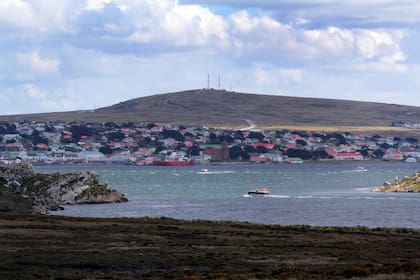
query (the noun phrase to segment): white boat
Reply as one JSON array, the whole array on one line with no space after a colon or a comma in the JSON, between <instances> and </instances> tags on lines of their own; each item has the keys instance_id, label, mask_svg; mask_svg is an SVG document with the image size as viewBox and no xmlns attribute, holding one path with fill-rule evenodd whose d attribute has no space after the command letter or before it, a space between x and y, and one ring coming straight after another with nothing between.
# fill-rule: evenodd
<instances>
[{"instance_id":1,"label":"white boat","mask_svg":"<svg viewBox=\"0 0 420 280\"><path fill-rule=\"evenodd\" d=\"M414 157L407 157L405 161L405 162L409 163L413 163L417 162L416 158Z\"/></svg>"},{"instance_id":2,"label":"white boat","mask_svg":"<svg viewBox=\"0 0 420 280\"><path fill-rule=\"evenodd\" d=\"M203 168L197 173L200 174L208 174L209 173L208 169L204 168Z\"/></svg>"},{"instance_id":3,"label":"white boat","mask_svg":"<svg viewBox=\"0 0 420 280\"><path fill-rule=\"evenodd\" d=\"M360 166L356 168L356 171L363 172L364 171L368 171L365 167L361 166Z\"/></svg>"},{"instance_id":4,"label":"white boat","mask_svg":"<svg viewBox=\"0 0 420 280\"><path fill-rule=\"evenodd\" d=\"M248 191L248 195L266 195L270 194L270 193L269 189L265 188L258 188L256 189L255 189Z\"/></svg>"}]
</instances>

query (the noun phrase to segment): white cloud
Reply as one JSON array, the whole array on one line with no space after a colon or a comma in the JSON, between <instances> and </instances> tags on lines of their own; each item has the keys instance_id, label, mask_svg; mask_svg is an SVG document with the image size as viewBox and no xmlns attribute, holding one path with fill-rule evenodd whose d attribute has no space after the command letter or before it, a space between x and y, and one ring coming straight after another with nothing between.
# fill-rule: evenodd
<instances>
[{"instance_id":1,"label":"white cloud","mask_svg":"<svg viewBox=\"0 0 420 280\"><path fill-rule=\"evenodd\" d=\"M253 72L253 75L255 79L256 84L265 86L270 85L285 85L291 83L302 83L302 72L300 69L276 68L270 67L266 65L257 65Z\"/></svg>"},{"instance_id":2,"label":"white cloud","mask_svg":"<svg viewBox=\"0 0 420 280\"><path fill-rule=\"evenodd\" d=\"M301 83L303 81L302 78L302 71L299 69L282 69L278 71L280 78L287 79L285 80L293 82L297 83Z\"/></svg>"},{"instance_id":3,"label":"white cloud","mask_svg":"<svg viewBox=\"0 0 420 280\"><path fill-rule=\"evenodd\" d=\"M30 4L28 2L21 0L2 0L0 3L0 23L15 26L19 28L27 27L32 25L35 21L36 16L35 15Z\"/></svg>"},{"instance_id":4,"label":"white cloud","mask_svg":"<svg viewBox=\"0 0 420 280\"><path fill-rule=\"evenodd\" d=\"M245 11L241 11L231 16L231 20L233 28L232 36L235 43L236 55L241 55L250 52L257 56L260 54L267 57L267 52L271 55L271 59L275 58L279 59L284 58L297 61L317 61L324 64L325 62L336 63L337 60L343 61L347 60L374 61L378 60L389 65L405 61L405 55L399 46L400 41L404 38L405 34L397 31L393 32L389 32L382 30L348 29L343 29L332 26L324 29L314 29L310 30L298 28L294 26L284 24L266 16L256 17L252 17Z\"/></svg>"},{"instance_id":5,"label":"white cloud","mask_svg":"<svg viewBox=\"0 0 420 280\"><path fill-rule=\"evenodd\" d=\"M59 72L60 60L52 58L42 57L39 50L36 50L31 52L25 53L17 53L17 59L20 65L23 67L24 71L23 73L19 73L19 75L24 76L29 76L34 75L32 76L45 75L58 74Z\"/></svg>"},{"instance_id":6,"label":"white cloud","mask_svg":"<svg viewBox=\"0 0 420 280\"><path fill-rule=\"evenodd\" d=\"M277 78L275 74L270 71L267 71L261 68L257 68L254 72L255 80L257 84L262 85L269 85L274 84L277 80Z\"/></svg>"},{"instance_id":7,"label":"white cloud","mask_svg":"<svg viewBox=\"0 0 420 280\"><path fill-rule=\"evenodd\" d=\"M291 19L294 23L296 18L304 18L315 24L325 25L325 22L330 22L333 26L335 22L344 26L351 25L363 26L370 25L377 26L380 24L393 23L393 25L405 25L418 23L420 12L420 2L413 0L373 0L369 1L361 0L284 0L280 1L276 0L262 0L258 1L252 0L212 0L210 5L219 6L228 6L234 9L246 10L253 8L261 9L284 19L286 18ZM194 4L209 5L209 1L201 0L182 0L182 3L189 4Z\"/></svg>"},{"instance_id":8,"label":"white cloud","mask_svg":"<svg viewBox=\"0 0 420 280\"><path fill-rule=\"evenodd\" d=\"M75 102L74 97L75 97L74 93L68 92L52 92L42 89L38 86L34 84L26 84L22 85L24 96L21 102L27 102L27 98L31 99L30 107L34 102L38 106L29 110L36 112L39 111L46 111L50 112L55 111L62 111L77 110L77 106L80 106L84 99L82 95L79 96Z\"/></svg>"},{"instance_id":9,"label":"white cloud","mask_svg":"<svg viewBox=\"0 0 420 280\"><path fill-rule=\"evenodd\" d=\"M228 37L226 21L220 16L215 15L207 8L196 5L180 5L175 1L149 1L147 6L142 5L141 10L134 10L140 13L144 16L140 20L137 18L132 20L135 26L135 30L127 40L140 43L159 42L163 42L166 44L177 46L196 46L225 47L228 43ZM125 8L124 13L130 14L135 11Z\"/></svg>"},{"instance_id":10,"label":"white cloud","mask_svg":"<svg viewBox=\"0 0 420 280\"><path fill-rule=\"evenodd\" d=\"M9 101L0 105L0 110L6 112L16 104L15 109L26 112L93 108L148 94L206 87L208 72L212 77L212 86L216 87L214 79L221 73L223 88L252 92L292 94L298 96L328 97L381 98L368 96L366 92L415 93L419 91L418 71L412 67L414 57L420 62L416 46L420 40L415 25L393 25L391 20L406 17L396 23L420 21L420 3L413 1L315 1L303 0L219 1L222 5L216 9L205 1L188 1L160 0L4 0L0 2L0 31L4 39L0 44L0 94ZM231 5L230 9L222 12L223 4ZM345 95L349 86L356 93ZM408 100L403 95L400 100ZM246 9L251 6L258 9ZM29 107L28 98L32 100Z\"/></svg>"},{"instance_id":11,"label":"white cloud","mask_svg":"<svg viewBox=\"0 0 420 280\"><path fill-rule=\"evenodd\" d=\"M56 59L51 59L43 57L40 56L39 51L35 51L30 54L30 64L32 69L39 72L44 73L56 73L58 72L58 68L60 64L60 61Z\"/></svg>"},{"instance_id":12,"label":"white cloud","mask_svg":"<svg viewBox=\"0 0 420 280\"><path fill-rule=\"evenodd\" d=\"M73 31L70 27L71 21L80 13L82 1L78 0L77 1L67 0L53 1L45 0L2 0L0 3L0 27L16 28L19 30L19 34L14 34L20 38L26 37L33 38L37 33L42 34L61 32L69 33Z\"/></svg>"},{"instance_id":13,"label":"white cloud","mask_svg":"<svg viewBox=\"0 0 420 280\"><path fill-rule=\"evenodd\" d=\"M87 0L86 2L86 6L85 4L84 9L89 10L99 10L103 9L105 5L111 2L111 0Z\"/></svg>"},{"instance_id":14,"label":"white cloud","mask_svg":"<svg viewBox=\"0 0 420 280\"><path fill-rule=\"evenodd\" d=\"M46 93L41 91L38 87L32 84L27 84L23 86L23 87L27 96L32 99L39 99L46 100L47 95Z\"/></svg>"}]
</instances>

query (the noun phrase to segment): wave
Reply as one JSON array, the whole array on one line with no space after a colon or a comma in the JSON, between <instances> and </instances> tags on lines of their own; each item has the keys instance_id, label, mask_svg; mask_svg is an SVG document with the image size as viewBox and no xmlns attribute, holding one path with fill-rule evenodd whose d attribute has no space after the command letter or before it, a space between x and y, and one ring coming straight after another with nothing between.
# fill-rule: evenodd
<instances>
[{"instance_id":1,"label":"wave","mask_svg":"<svg viewBox=\"0 0 420 280\"><path fill-rule=\"evenodd\" d=\"M304 199L309 199L316 198L314 196L310 195L306 196L296 196L293 198Z\"/></svg>"},{"instance_id":2,"label":"wave","mask_svg":"<svg viewBox=\"0 0 420 280\"><path fill-rule=\"evenodd\" d=\"M370 192L372 189L372 187L361 187L359 188L355 188L354 190L361 192Z\"/></svg>"},{"instance_id":3,"label":"wave","mask_svg":"<svg viewBox=\"0 0 420 280\"><path fill-rule=\"evenodd\" d=\"M286 195L273 195L269 194L271 195L265 195L266 197L275 198L290 198L290 196Z\"/></svg>"}]
</instances>

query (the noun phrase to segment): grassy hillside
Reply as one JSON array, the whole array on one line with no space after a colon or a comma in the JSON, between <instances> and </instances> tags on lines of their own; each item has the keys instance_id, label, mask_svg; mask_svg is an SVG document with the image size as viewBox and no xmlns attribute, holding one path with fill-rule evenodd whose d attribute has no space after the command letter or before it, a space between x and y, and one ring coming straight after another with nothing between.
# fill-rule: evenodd
<instances>
[{"instance_id":1,"label":"grassy hillside","mask_svg":"<svg viewBox=\"0 0 420 280\"><path fill-rule=\"evenodd\" d=\"M104 122L108 121L125 122L129 121L136 122L148 122L216 126L245 127L253 123L260 127L282 127L286 126L307 127L389 127L393 121L420 121L420 107L326 99L304 98L240 93L221 90L191 90L180 92L154 95L130 100L111 106L98 109L92 112L87 111L11 116L2 116L1 120L56 120Z\"/></svg>"},{"instance_id":2,"label":"grassy hillside","mask_svg":"<svg viewBox=\"0 0 420 280\"><path fill-rule=\"evenodd\" d=\"M296 226L259 225L233 222L183 221L168 219L135 218L106 219L58 217L54 216L0 216L0 279L7 279L371 279L420 279L420 234L419 230L403 229L368 229L363 227L347 228Z\"/></svg>"}]
</instances>

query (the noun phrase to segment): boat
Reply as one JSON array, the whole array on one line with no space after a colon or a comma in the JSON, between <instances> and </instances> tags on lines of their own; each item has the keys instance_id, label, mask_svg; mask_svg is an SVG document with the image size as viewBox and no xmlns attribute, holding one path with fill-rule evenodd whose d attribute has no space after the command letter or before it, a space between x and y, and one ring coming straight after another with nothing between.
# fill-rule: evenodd
<instances>
[{"instance_id":1,"label":"boat","mask_svg":"<svg viewBox=\"0 0 420 280\"><path fill-rule=\"evenodd\" d=\"M269 189L265 188L257 188L259 189L255 189L248 191L248 195L266 195L270 194L270 193Z\"/></svg>"},{"instance_id":2,"label":"boat","mask_svg":"<svg viewBox=\"0 0 420 280\"><path fill-rule=\"evenodd\" d=\"M356 171L367 171L367 169L365 167L361 166L360 166L356 168Z\"/></svg>"},{"instance_id":3,"label":"boat","mask_svg":"<svg viewBox=\"0 0 420 280\"><path fill-rule=\"evenodd\" d=\"M414 157L407 157L405 161L405 162L410 163L416 163L417 161L418 160Z\"/></svg>"},{"instance_id":4,"label":"boat","mask_svg":"<svg viewBox=\"0 0 420 280\"><path fill-rule=\"evenodd\" d=\"M208 169L204 168L203 168L197 173L200 174L208 174L209 173Z\"/></svg>"},{"instance_id":5,"label":"boat","mask_svg":"<svg viewBox=\"0 0 420 280\"><path fill-rule=\"evenodd\" d=\"M194 159L189 158L185 157L175 157L177 158L171 157L167 157L169 158L165 158L158 160L153 161L153 165L156 166L187 166L194 165L195 163Z\"/></svg>"}]
</instances>

